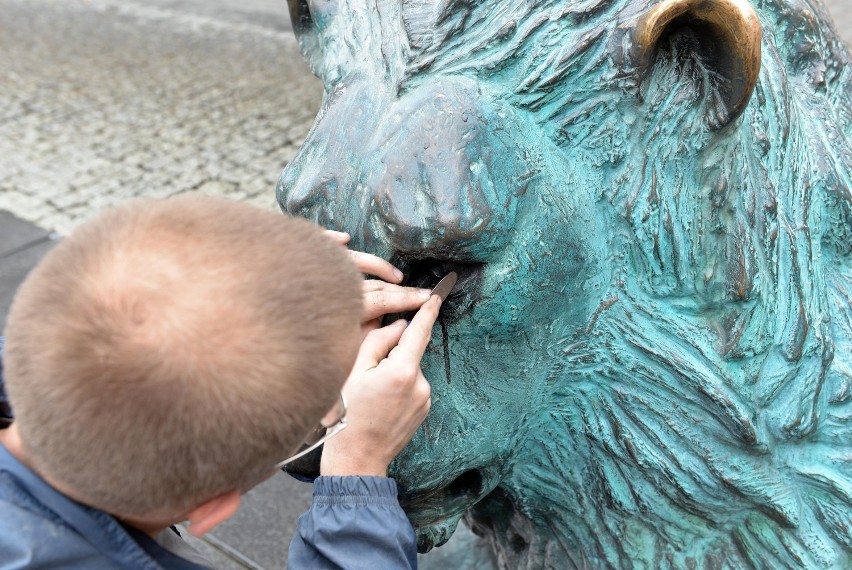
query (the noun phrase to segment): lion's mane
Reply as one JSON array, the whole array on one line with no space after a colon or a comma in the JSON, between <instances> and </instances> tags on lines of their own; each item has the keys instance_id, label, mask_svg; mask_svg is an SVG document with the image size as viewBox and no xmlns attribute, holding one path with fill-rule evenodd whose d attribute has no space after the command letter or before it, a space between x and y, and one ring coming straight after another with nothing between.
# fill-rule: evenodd
<instances>
[{"instance_id":1,"label":"lion's mane","mask_svg":"<svg viewBox=\"0 0 852 570\"><path fill-rule=\"evenodd\" d=\"M821 28L814 15L822 9L808 2L766 2L758 6L764 31L762 70L754 97L741 120L719 130L713 121L720 98L714 71L705 64L699 39L689 29L672 33L661 48L651 75L640 82L625 62L624 33L645 6L601 0L584 2L444 3L437 27L409 38L412 51L406 73L413 77L426 73L475 75L495 93L530 113L561 151L607 174L597 203L611 225L611 257L619 264L609 292L585 335L554 347L556 384L548 412L532 432L510 481L501 487L528 521L547 521L554 528L549 540L528 536L520 542L537 551L529 560L596 560L617 567L634 557L658 566L757 567L837 567L852 561L852 194L852 74L846 49L830 29ZM499 540L503 553L525 532L520 521Z\"/></svg>"}]
</instances>

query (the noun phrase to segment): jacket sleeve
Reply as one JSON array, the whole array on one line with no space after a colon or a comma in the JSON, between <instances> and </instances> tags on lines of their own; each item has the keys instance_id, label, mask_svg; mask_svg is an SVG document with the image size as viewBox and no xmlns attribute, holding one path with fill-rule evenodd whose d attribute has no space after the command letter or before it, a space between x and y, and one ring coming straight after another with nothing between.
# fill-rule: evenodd
<instances>
[{"instance_id":1,"label":"jacket sleeve","mask_svg":"<svg viewBox=\"0 0 852 570\"><path fill-rule=\"evenodd\" d=\"M376 477L318 477L314 483L313 500L310 510L301 516L289 550L288 568L292 570L313 569L357 569L372 570L395 569L416 569L416 543L413 528L398 503L396 482L392 479Z\"/></svg>"}]
</instances>

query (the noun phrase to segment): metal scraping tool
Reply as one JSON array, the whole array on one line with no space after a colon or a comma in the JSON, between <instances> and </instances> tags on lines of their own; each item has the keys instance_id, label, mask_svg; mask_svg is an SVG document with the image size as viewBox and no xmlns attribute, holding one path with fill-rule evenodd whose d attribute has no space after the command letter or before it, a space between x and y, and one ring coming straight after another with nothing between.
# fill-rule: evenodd
<instances>
[{"instance_id":1,"label":"metal scraping tool","mask_svg":"<svg viewBox=\"0 0 852 570\"><path fill-rule=\"evenodd\" d=\"M441 279L431 292L431 295L438 295L441 299L443 303L449 294L450 294L457 283L458 279L458 274L455 272L450 272Z\"/></svg>"}]
</instances>

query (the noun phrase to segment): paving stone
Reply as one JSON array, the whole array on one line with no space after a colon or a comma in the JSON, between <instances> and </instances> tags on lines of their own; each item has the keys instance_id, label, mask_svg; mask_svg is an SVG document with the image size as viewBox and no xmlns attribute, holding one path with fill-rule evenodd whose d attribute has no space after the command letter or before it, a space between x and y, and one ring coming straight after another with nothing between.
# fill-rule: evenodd
<instances>
[{"instance_id":1,"label":"paving stone","mask_svg":"<svg viewBox=\"0 0 852 570\"><path fill-rule=\"evenodd\" d=\"M55 235L41 228L17 218L8 212L0 211L0 336L4 330L9 308L15 292L19 285L36 264L55 244Z\"/></svg>"},{"instance_id":2,"label":"paving stone","mask_svg":"<svg viewBox=\"0 0 852 570\"><path fill-rule=\"evenodd\" d=\"M277 569L285 566L290 539L294 531L298 516L309 508L311 488L309 484L300 482L283 473L279 473L243 496L241 508L236 515L209 533L244 554L262 567L268 569Z\"/></svg>"},{"instance_id":3,"label":"paving stone","mask_svg":"<svg viewBox=\"0 0 852 570\"><path fill-rule=\"evenodd\" d=\"M9 212L0 210L0 259L6 256L13 251L39 240L49 237L50 232L18 218Z\"/></svg>"},{"instance_id":4,"label":"paving stone","mask_svg":"<svg viewBox=\"0 0 852 570\"><path fill-rule=\"evenodd\" d=\"M218 543L214 543L209 537L198 538L191 535L183 525L178 525L179 531L184 540L206 559L215 570L258 570L257 567L251 564L247 564L228 550L223 550Z\"/></svg>"}]
</instances>

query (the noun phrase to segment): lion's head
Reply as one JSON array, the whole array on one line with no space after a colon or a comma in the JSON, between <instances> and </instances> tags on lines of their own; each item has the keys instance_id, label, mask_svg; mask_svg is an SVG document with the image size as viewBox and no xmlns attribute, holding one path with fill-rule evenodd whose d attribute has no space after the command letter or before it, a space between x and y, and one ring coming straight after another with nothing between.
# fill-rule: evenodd
<instances>
[{"instance_id":1,"label":"lion's head","mask_svg":"<svg viewBox=\"0 0 852 570\"><path fill-rule=\"evenodd\" d=\"M475 531L490 538L504 566L632 566L712 567L771 566L831 567L852 561L852 183L852 73L846 48L818 18L821 8L806 1L768 0L753 9L743 0L612 0L523 2L291 0L291 12L305 57L327 87L320 114L301 151L283 172L277 193L283 209L353 235L353 245L396 261L415 284L429 285L452 268L461 274L460 285L444 308L425 362L434 393L431 415L392 468L423 549L445 542L464 513Z\"/></svg>"}]
</instances>

